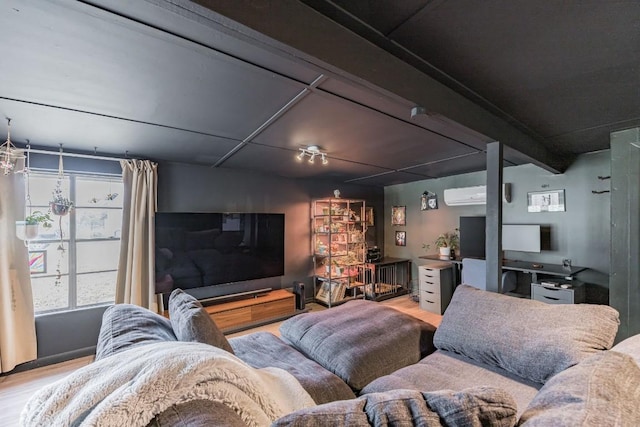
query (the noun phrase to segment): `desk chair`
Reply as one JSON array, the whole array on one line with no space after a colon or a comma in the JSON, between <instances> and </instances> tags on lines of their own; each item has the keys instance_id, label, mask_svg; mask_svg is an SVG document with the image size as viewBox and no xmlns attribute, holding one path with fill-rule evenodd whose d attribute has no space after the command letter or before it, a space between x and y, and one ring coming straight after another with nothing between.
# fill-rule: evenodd
<instances>
[{"instance_id":1,"label":"desk chair","mask_svg":"<svg viewBox=\"0 0 640 427\"><path fill-rule=\"evenodd\" d=\"M487 290L486 285L486 261L481 259L463 258L462 261L462 270L461 279L462 283L484 290ZM516 271L504 271L502 274L502 293L512 292L516 289L517 282Z\"/></svg>"}]
</instances>

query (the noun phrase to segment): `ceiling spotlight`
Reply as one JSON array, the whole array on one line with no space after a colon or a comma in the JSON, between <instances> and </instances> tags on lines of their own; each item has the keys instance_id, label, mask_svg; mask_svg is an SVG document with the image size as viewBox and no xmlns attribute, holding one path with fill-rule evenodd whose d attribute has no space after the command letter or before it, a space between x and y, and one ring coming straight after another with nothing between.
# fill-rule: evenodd
<instances>
[{"instance_id":1,"label":"ceiling spotlight","mask_svg":"<svg viewBox=\"0 0 640 427\"><path fill-rule=\"evenodd\" d=\"M299 148L300 152L296 156L297 160L302 161L307 155L309 158L308 162L314 165L316 157L320 157L323 165L328 165L328 160L325 153L321 152L320 148L316 145L312 145L305 148Z\"/></svg>"}]
</instances>

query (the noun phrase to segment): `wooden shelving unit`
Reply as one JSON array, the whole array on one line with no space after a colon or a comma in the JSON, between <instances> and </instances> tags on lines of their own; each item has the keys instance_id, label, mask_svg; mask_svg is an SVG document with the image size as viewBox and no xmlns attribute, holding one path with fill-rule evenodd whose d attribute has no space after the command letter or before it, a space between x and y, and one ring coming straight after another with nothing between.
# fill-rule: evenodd
<instances>
[{"instance_id":1,"label":"wooden shelving unit","mask_svg":"<svg viewBox=\"0 0 640 427\"><path fill-rule=\"evenodd\" d=\"M364 200L333 198L313 200L311 218L314 272L314 293L316 302L329 307L364 295L362 288L365 284L365 268L366 246L365 236L367 224L365 220L366 205Z\"/></svg>"}]
</instances>

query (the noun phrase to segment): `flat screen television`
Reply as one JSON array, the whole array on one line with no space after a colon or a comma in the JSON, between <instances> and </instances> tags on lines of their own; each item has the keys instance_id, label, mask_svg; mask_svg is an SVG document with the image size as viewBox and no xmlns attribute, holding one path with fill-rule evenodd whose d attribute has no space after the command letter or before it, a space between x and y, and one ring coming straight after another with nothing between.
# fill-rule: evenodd
<instances>
[{"instance_id":1,"label":"flat screen television","mask_svg":"<svg viewBox=\"0 0 640 427\"><path fill-rule=\"evenodd\" d=\"M197 296L217 296L232 292L233 286L222 292L198 292L197 288L216 287L242 282L284 275L284 214L276 213L188 213L158 212L155 219L155 269L156 293L166 294L177 288L190 291Z\"/></svg>"}]
</instances>

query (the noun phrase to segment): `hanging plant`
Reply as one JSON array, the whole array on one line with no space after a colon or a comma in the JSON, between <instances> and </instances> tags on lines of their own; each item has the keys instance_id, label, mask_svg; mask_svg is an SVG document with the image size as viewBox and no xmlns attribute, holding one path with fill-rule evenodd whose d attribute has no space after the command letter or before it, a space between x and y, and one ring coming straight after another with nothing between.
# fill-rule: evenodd
<instances>
[{"instance_id":1,"label":"hanging plant","mask_svg":"<svg viewBox=\"0 0 640 427\"><path fill-rule=\"evenodd\" d=\"M61 180L58 180L56 187L53 192L53 197L49 204L50 209L52 214L59 216L63 216L69 213L69 212L73 207L73 203L66 197L63 194L61 186Z\"/></svg>"},{"instance_id":2,"label":"hanging plant","mask_svg":"<svg viewBox=\"0 0 640 427\"><path fill-rule=\"evenodd\" d=\"M62 145L60 145L59 152L58 179L57 178L56 186L53 192L53 199L49 202L50 210L54 215L61 216L67 215L73 207L73 203L68 198L64 196L62 189L62 180L64 176L63 161L63 156Z\"/></svg>"}]
</instances>

